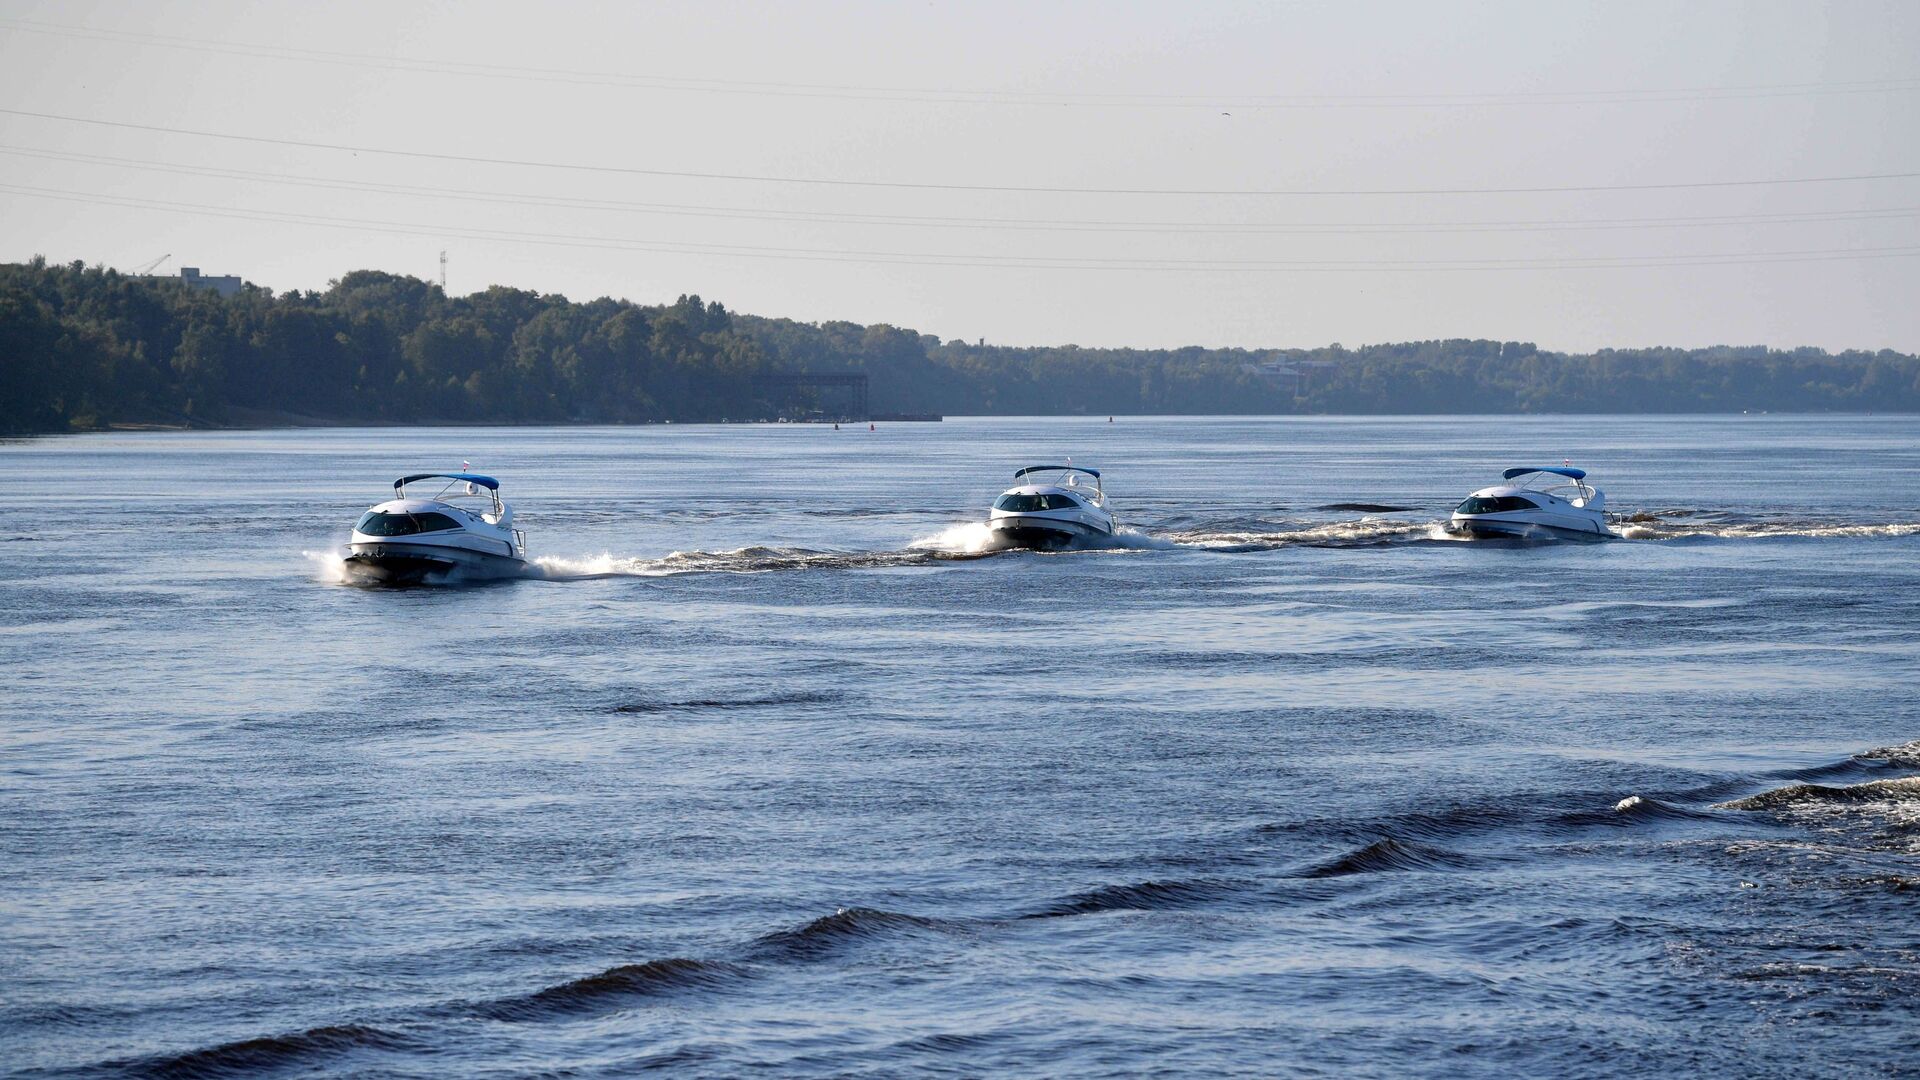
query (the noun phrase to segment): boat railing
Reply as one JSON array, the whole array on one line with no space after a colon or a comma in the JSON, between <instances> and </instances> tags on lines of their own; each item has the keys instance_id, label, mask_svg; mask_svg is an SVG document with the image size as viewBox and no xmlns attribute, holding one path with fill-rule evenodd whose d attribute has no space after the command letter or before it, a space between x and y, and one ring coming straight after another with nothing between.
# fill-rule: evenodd
<instances>
[{"instance_id":1,"label":"boat railing","mask_svg":"<svg viewBox=\"0 0 1920 1080\"><path fill-rule=\"evenodd\" d=\"M1052 477L1043 480L1033 474L1017 475L1016 479L1037 487L1056 487L1071 491L1085 498L1097 507L1105 508L1105 497L1101 479L1097 472L1069 467L1056 471ZM1082 480L1091 480L1090 488Z\"/></svg>"},{"instance_id":2,"label":"boat railing","mask_svg":"<svg viewBox=\"0 0 1920 1080\"><path fill-rule=\"evenodd\" d=\"M1569 502L1584 502L1591 499L1598 494L1597 490L1583 481L1570 479L1554 474L1543 473L1521 486L1522 490L1527 490L1556 497Z\"/></svg>"},{"instance_id":3,"label":"boat railing","mask_svg":"<svg viewBox=\"0 0 1920 1080\"><path fill-rule=\"evenodd\" d=\"M1079 483L1072 473L1065 479L1047 481L1037 486L1054 487L1071 492L1086 500L1094 506L1104 508L1105 504L1103 491L1098 478L1094 478L1091 486ZM1077 474L1082 477L1087 474ZM1071 484L1068 480L1075 480Z\"/></svg>"},{"instance_id":4,"label":"boat railing","mask_svg":"<svg viewBox=\"0 0 1920 1080\"><path fill-rule=\"evenodd\" d=\"M488 513L497 516L504 512L504 503L497 489L490 489L457 479L449 482L437 492L427 498L435 502L440 502L458 506L470 501L477 501L489 506ZM404 487L396 486L396 497L407 498Z\"/></svg>"}]
</instances>

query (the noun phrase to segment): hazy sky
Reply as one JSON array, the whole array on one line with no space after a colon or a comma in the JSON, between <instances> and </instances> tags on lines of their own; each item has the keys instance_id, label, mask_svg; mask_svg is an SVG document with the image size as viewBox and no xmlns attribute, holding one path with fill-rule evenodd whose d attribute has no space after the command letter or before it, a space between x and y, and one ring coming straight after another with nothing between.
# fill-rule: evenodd
<instances>
[{"instance_id":1,"label":"hazy sky","mask_svg":"<svg viewBox=\"0 0 1920 1080\"><path fill-rule=\"evenodd\" d=\"M454 294L502 283L586 300L601 294L659 303L689 291L753 314L893 323L948 337L1031 344L1301 346L1445 337L1518 338L1552 348L1733 343L1920 349L1920 3L1495 3L831 4L227 3L0 3L0 260L81 260L131 269L159 257L280 289L314 288L359 267L434 277L443 248Z\"/></svg>"}]
</instances>

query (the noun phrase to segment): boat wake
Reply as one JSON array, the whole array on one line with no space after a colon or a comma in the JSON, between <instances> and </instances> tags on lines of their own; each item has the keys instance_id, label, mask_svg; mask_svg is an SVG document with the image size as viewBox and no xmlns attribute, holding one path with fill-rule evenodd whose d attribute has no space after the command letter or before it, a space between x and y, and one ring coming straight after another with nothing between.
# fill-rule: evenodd
<instances>
[{"instance_id":1,"label":"boat wake","mask_svg":"<svg viewBox=\"0 0 1920 1080\"><path fill-rule=\"evenodd\" d=\"M790 547L753 546L721 551L677 551L655 558L617 556L609 553L577 558L547 556L533 560L527 577L556 581L627 577L663 577L708 573L763 573L800 570L839 569L865 569L928 565L986 557L1004 553L989 548L990 535L984 523L966 523L913 541L905 549L872 551L828 551ZM1084 544L1062 553L1102 550L1165 550L1177 546L1173 541L1135 530L1125 528L1103 542Z\"/></svg>"},{"instance_id":2,"label":"boat wake","mask_svg":"<svg viewBox=\"0 0 1920 1080\"><path fill-rule=\"evenodd\" d=\"M761 545L714 551L675 551L656 557L614 555L544 556L529 561L522 578L551 581L577 581L624 577L657 578L709 573L750 574L805 570L849 570L932 565L1020 552L995 549L985 522L965 522L916 539L898 550L844 551ZM1124 526L1114 534L1057 552L1038 553L1049 557L1097 552L1200 550L1221 553L1259 552L1293 548L1347 548L1473 542L1473 538L1450 531L1444 521L1371 515L1339 521L1235 519L1213 522L1182 517L1144 528ZM1920 522L1861 523L1802 518L1750 516L1724 512L1669 509L1617 516L1611 523L1621 538L1636 541L1892 538L1920 536ZM337 549L302 553L313 564L315 579L328 584L359 584ZM429 584L466 584L465 579L451 578Z\"/></svg>"},{"instance_id":3,"label":"boat wake","mask_svg":"<svg viewBox=\"0 0 1920 1080\"><path fill-rule=\"evenodd\" d=\"M1296 546L1319 547L1358 547L1481 540L1451 531L1443 521L1368 516L1353 520L1324 522L1227 524L1208 528L1206 523L1182 523L1182 527L1154 533L1176 547L1195 547L1227 552L1268 550ZM1765 517L1682 510L1667 510L1618 516L1610 522L1620 539L1640 541L1693 541L1792 538L1815 539L1863 539L1920 536L1920 522L1852 522L1790 517ZM1520 538L1494 538L1495 543L1511 543ZM1552 543L1556 536L1542 535L1538 540Z\"/></svg>"},{"instance_id":4,"label":"boat wake","mask_svg":"<svg viewBox=\"0 0 1920 1080\"><path fill-rule=\"evenodd\" d=\"M1904 872L1920 793L1920 741L1863 752L1807 769L1764 775L1775 780L1801 775L1872 777L1867 782L1842 786L1796 783L1730 801L1700 805L1701 791L1661 792L1671 803L1648 796L1627 796L1608 809L1592 792L1544 799L1472 800L1365 821L1308 818L1258 826L1203 859L1232 858L1192 876L1120 876L966 915L927 914L854 904L817 914L800 905L782 922L701 955L624 956L595 948L592 963L542 973L481 995L298 1030L92 1064L88 1074L191 1076L321 1070L350 1064L378 1066L430 1052L431 1034L451 1022L486 1021L525 1026L561 1024L751 992L796 969L842 967L950 954L967 940L1051 920L1109 920L1117 914L1168 922L1195 912L1260 911L1283 906L1338 915L1389 875L1420 875L1433 881L1504 863L1526 867L1533 854L1556 850L1599 829L1694 829L1735 861L1728 867L1745 888L1906 891L1915 884ZM1541 928L1551 935L1484 939L1492 948L1588 949L1596 942L1661 930L1652 920L1567 918ZM1738 977L1796 981L1818 990L1838 972L1903 989L1909 965L1852 967L1769 960ZM1865 819L1870 829L1864 837L1835 833L1826 823ZM1208 852L1207 844L1181 843L1184 852ZM1325 849L1302 863L1303 846ZM1776 823L1740 824L1749 815Z\"/></svg>"},{"instance_id":5,"label":"boat wake","mask_svg":"<svg viewBox=\"0 0 1920 1080\"><path fill-rule=\"evenodd\" d=\"M1913 852L1920 847L1920 774L1920 741L1868 751L1818 769L1794 771L1779 778L1796 781L1718 804L1715 809L1766 812L1803 823L1823 826L1866 825L1872 835L1871 847ZM1854 783L1821 783L1828 780L1851 779Z\"/></svg>"},{"instance_id":6,"label":"boat wake","mask_svg":"<svg viewBox=\"0 0 1920 1080\"><path fill-rule=\"evenodd\" d=\"M753 574L806 570L852 570L933 565L1006 554L989 547L989 532L983 524L973 523L953 526L934 535L915 540L902 550L836 551L791 547L755 545L735 549L675 551L655 557L617 555L609 552L582 556L541 556L529 561L520 579L552 581L584 581L614 578L662 578L700 574ZM1048 555L1107 550L1169 550L1179 546L1173 540L1125 528L1111 537ZM361 585L340 551L304 551L304 555L313 566L315 579L326 584ZM425 582L430 585L457 585L472 583L457 576Z\"/></svg>"},{"instance_id":7,"label":"boat wake","mask_svg":"<svg viewBox=\"0 0 1920 1080\"><path fill-rule=\"evenodd\" d=\"M1270 550L1297 546L1320 547L1358 547L1408 543L1457 542L1465 538L1449 532L1441 522L1367 517L1356 520L1325 522L1303 522L1293 528L1265 522L1253 527L1187 528L1165 534L1171 546L1201 548L1225 552Z\"/></svg>"},{"instance_id":8,"label":"boat wake","mask_svg":"<svg viewBox=\"0 0 1920 1080\"><path fill-rule=\"evenodd\" d=\"M1631 540L1680 540L1802 538L1812 539L1893 538L1920 535L1920 522L1850 522L1806 518L1772 517L1721 512L1675 509L1634 513L1616 518L1612 524L1622 537Z\"/></svg>"},{"instance_id":9,"label":"boat wake","mask_svg":"<svg viewBox=\"0 0 1920 1080\"><path fill-rule=\"evenodd\" d=\"M787 547L752 546L722 551L677 551L655 558L618 556L609 553L576 558L545 556L532 560L526 577L551 581L572 581L627 577L671 577L680 575L718 573L751 574L814 569L859 569L919 565L954 557L958 554L925 550L840 552Z\"/></svg>"}]
</instances>

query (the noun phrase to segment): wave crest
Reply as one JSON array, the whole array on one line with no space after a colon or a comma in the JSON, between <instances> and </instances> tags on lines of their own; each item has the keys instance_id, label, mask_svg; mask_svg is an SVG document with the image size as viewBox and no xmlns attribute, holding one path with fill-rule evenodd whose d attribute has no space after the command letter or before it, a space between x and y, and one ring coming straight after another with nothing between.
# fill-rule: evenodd
<instances>
[{"instance_id":1,"label":"wave crest","mask_svg":"<svg viewBox=\"0 0 1920 1080\"><path fill-rule=\"evenodd\" d=\"M649 714L678 711L695 711L726 710L784 706L833 704L843 699L841 694L814 691L786 693L747 698L710 698L669 701L634 701L613 706L611 712L623 714Z\"/></svg>"},{"instance_id":2,"label":"wave crest","mask_svg":"<svg viewBox=\"0 0 1920 1080\"><path fill-rule=\"evenodd\" d=\"M1301 877L1323 878L1382 872L1451 870L1466 865L1469 859L1465 854L1432 845L1394 839L1389 837L1332 859L1308 870Z\"/></svg>"},{"instance_id":3,"label":"wave crest","mask_svg":"<svg viewBox=\"0 0 1920 1080\"><path fill-rule=\"evenodd\" d=\"M679 991L715 988L745 976L745 970L729 964L685 958L668 958L621 966L555 985L527 995L485 1003L473 1009L476 1014L493 1019L519 1021L602 1010L619 1001L657 996Z\"/></svg>"},{"instance_id":4,"label":"wave crest","mask_svg":"<svg viewBox=\"0 0 1920 1080\"><path fill-rule=\"evenodd\" d=\"M808 960L818 959L849 944L904 931L943 931L951 928L951 924L943 920L869 908L840 908L832 914L820 917L798 928L774 932L757 939L752 953L761 959Z\"/></svg>"},{"instance_id":5,"label":"wave crest","mask_svg":"<svg viewBox=\"0 0 1920 1080\"><path fill-rule=\"evenodd\" d=\"M412 1041L396 1033L364 1025L339 1025L312 1028L298 1033L241 1040L172 1055L158 1056L138 1061L113 1063L116 1069L147 1076L173 1078L254 1075L264 1071L282 1070L298 1064L359 1049L403 1050L413 1045Z\"/></svg>"},{"instance_id":6,"label":"wave crest","mask_svg":"<svg viewBox=\"0 0 1920 1080\"><path fill-rule=\"evenodd\" d=\"M1686 821L1709 820L1709 815L1696 811L1674 806L1654 798L1638 795L1630 795L1616 803L1612 810L1610 817L1613 824L1659 821Z\"/></svg>"},{"instance_id":7,"label":"wave crest","mask_svg":"<svg viewBox=\"0 0 1920 1080\"><path fill-rule=\"evenodd\" d=\"M1211 881L1167 881L1150 880L1137 883L1107 886L1069 895L1030 912L1023 918L1049 918L1123 910L1163 910L1181 908L1219 900L1237 891L1231 884Z\"/></svg>"},{"instance_id":8,"label":"wave crest","mask_svg":"<svg viewBox=\"0 0 1920 1080\"><path fill-rule=\"evenodd\" d=\"M1885 762L1896 767L1920 768L1920 739L1903 744L1870 750L1856 756L1862 759Z\"/></svg>"},{"instance_id":9,"label":"wave crest","mask_svg":"<svg viewBox=\"0 0 1920 1080\"><path fill-rule=\"evenodd\" d=\"M1898 804L1920 802L1920 777L1906 777L1897 779L1876 780L1853 785L1833 786L1811 783L1794 784L1717 805L1721 808L1739 810L1834 809L1865 804Z\"/></svg>"}]
</instances>

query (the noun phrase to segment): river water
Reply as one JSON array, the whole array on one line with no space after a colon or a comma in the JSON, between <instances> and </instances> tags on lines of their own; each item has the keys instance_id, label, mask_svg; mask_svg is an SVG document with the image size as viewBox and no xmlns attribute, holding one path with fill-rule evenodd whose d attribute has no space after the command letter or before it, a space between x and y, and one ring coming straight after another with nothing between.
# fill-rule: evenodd
<instances>
[{"instance_id":1,"label":"river water","mask_svg":"<svg viewBox=\"0 0 1920 1080\"><path fill-rule=\"evenodd\" d=\"M0 679L0 1071L8 1075L622 1076L659 1066L681 1075L1896 1074L1920 1062L1920 422L1908 416L1629 418L1006 419L923 424L102 434L0 443ZM526 579L469 587L368 589L338 581L346 527L403 472L459 467L499 475L539 563ZM1624 540L1523 546L1449 540L1435 523L1503 466L1569 461L1592 470ZM978 520L1016 467L1066 458L1098 468L1128 533L1108 551L977 556Z\"/></svg>"}]
</instances>

